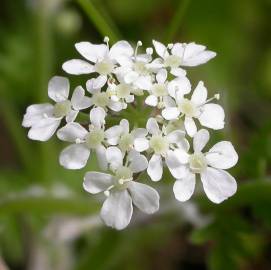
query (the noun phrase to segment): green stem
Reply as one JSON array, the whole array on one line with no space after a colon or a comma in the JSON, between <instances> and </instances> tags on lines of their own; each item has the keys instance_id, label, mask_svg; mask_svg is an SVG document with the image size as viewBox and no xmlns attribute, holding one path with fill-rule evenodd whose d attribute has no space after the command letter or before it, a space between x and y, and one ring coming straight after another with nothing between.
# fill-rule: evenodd
<instances>
[{"instance_id":1,"label":"green stem","mask_svg":"<svg viewBox=\"0 0 271 270\"><path fill-rule=\"evenodd\" d=\"M184 17L190 2L190 0L181 0L177 10L169 25L167 32L166 30L165 39L166 43L168 43L172 42L172 41L178 32L180 28L181 23Z\"/></svg>"},{"instance_id":2,"label":"green stem","mask_svg":"<svg viewBox=\"0 0 271 270\"><path fill-rule=\"evenodd\" d=\"M98 213L101 205L97 202L75 197L71 196L68 198L58 198L51 196L22 196L21 194L17 194L11 198L2 199L0 202L0 215L13 214L49 214L60 213L89 214Z\"/></svg>"},{"instance_id":3,"label":"green stem","mask_svg":"<svg viewBox=\"0 0 271 270\"><path fill-rule=\"evenodd\" d=\"M112 30L112 29L109 24L105 18L107 16L103 16L94 5L90 0L76 0L81 7L87 15L88 17L93 23L96 27L99 32L102 36L107 36L109 37L111 42L115 43L116 42L120 39L119 34Z\"/></svg>"}]
</instances>

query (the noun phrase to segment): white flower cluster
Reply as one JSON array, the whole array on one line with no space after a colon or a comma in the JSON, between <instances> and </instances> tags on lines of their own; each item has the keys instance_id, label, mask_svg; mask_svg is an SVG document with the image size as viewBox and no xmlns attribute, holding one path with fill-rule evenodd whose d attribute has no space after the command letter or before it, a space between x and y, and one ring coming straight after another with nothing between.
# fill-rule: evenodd
<instances>
[{"instance_id":1,"label":"white flower cluster","mask_svg":"<svg viewBox=\"0 0 271 270\"><path fill-rule=\"evenodd\" d=\"M191 84L183 67L202 65L217 55L204 46L193 43L180 43L164 45L157 41L153 41L153 48L147 48L144 53L138 54L142 44L139 40L135 49L126 41L119 41L110 48L108 44L109 39L105 37L105 44L98 45L87 42L76 43L75 48L84 59L73 59L63 63L63 68L67 73L76 75L85 74L93 74L95 78L91 78L86 82L85 89L81 86L76 87L69 100L70 87L68 78L56 76L49 81L48 95L56 103L53 105L48 103L28 106L22 125L29 128L28 137L33 140L46 141L57 131L58 139L72 143L61 152L59 160L61 165L68 169L80 169L85 167L92 154L96 155L100 168L103 172L87 172L84 178L83 186L86 191L93 194L104 193L106 198L101 211L101 217L106 224L117 229L123 229L130 223L134 205L147 214L155 213L159 207L159 194L154 188L142 183L142 172L146 171L152 181L162 180L163 168L167 167L175 180L173 191L177 200L186 201L191 197L195 189L196 175L200 177L206 195L213 203L220 203L234 194L237 188L236 180L226 171L237 163L238 155L229 141L222 141L216 144L208 152L202 151L209 139L209 132L205 129L198 129L196 123L208 129L218 130L224 128L224 109L213 101L220 99L218 94L208 99L207 90L201 80L191 94ZM106 123L107 115L125 110L130 103L138 107L137 96L145 97L145 106L153 107L152 117L146 120L146 127L131 127L126 119L122 119L118 125L108 127ZM87 126L75 121L80 110L89 114L89 122ZM65 125L58 129L64 118ZM193 146L191 151L190 142Z\"/></svg>"}]
</instances>

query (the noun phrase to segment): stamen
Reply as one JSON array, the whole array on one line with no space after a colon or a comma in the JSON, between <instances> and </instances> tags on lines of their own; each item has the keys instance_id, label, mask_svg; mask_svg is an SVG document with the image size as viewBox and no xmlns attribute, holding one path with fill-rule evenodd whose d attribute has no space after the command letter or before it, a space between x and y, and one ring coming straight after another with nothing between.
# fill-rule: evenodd
<instances>
[{"instance_id":1,"label":"stamen","mask_svg":"<svg viewBox=\"0 0 271 270\"><path fill-rule=\"evenodd\" d=\"M142 47L142 43L140 40L139 42L138 40L137 45L135 49L135 54L134 52L135 59L137 56L138 49L141 45Z\"/></svg>"},{"instance_id":2,"label":"stamen","mask_svg":"<svg viewBox=\"0 0 271 270\"><path fill-rule=\"evenodd\" d=\"M220 99L220 94L215 94L214 96L207 100L206 101L203 105L210 102L211 101L215 99L218 100Z\"/></svg>"},{"instance_id":3,"label":"stamen","mask_svg":"<svg viewBox=\"0 0 271 270\"><path fill-rule=\"evenodd\" d=\"M104 193L104 194L107 198L108 196L109 198L110 192L109 190L105 190Z\"/></svg>"},{"instance_id":4,"label":"stamen","mask_svg":"<svg viewBox=\"0 0 271 270\"><path fill-rule=\"evenodd\" d=\"M147 47L146 52L148 55L152 55L153 53L153 48L148 48Z\"/></svg>"},{"instance_id":5,"label":"stamen","mask_svg":"<svg viewBox=\"0 0 271 270\"><path fill-rule=\"evenodd\" d=\"M168 44L167 48L168 47L170 49L172 49L174 45L175 44L172 43Z\"/></svg>"},{"instance_id":6,"label":"stamen","mask_svg":"<svg viewBox=\"0 0 271 270\"><path fill-rule=\"evenodd\" d=\"M108 49L109 47L109 40L110 40L108 36L105 36L104 39L105 44L106 42Z\"/></svg>"}]
</instances>

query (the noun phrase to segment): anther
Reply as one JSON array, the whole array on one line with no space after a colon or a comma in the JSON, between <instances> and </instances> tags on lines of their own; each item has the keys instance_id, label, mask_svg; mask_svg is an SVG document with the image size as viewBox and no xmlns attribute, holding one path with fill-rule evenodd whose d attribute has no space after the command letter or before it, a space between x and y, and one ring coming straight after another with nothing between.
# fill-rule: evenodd
<instances>
[{"instance_id":1,"label":"anther","mask_svg":"<svg viewBox=\"0 0 271 270\"><path fill-rule=\"evenodd\" d=\"M153 53L153 48L148 48L147 47L146 52L148 55L152 55Z\"/></svg>"},{"instance_id":2,"label":"anther","mask_svg":"<svg viewBox=\"0 0 271 270\"><path fill-rule=\"evenodd\" d=\"M109 198L110 192L109 190L105 190L104 193L104 194L107 198L108 196Z\"/></svg>"}]
</instances>

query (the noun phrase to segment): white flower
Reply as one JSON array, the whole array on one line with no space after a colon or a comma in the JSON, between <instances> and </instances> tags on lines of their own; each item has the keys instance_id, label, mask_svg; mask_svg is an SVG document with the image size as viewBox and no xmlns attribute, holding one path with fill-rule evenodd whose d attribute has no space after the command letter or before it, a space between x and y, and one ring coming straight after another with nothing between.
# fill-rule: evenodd
<instances>
[{"instance_id":1,"label":"white flower","mask_svg":"<svg viewBox=\"0 0 271 270\"><path fill-rule=\"evenodd\" d=\"M177 178L183 173L179 170L183 170L183 166L178 160L175 153L176 149L180 148L184 151L189 148L188 142L184 137L184 132L181 130L175 130L166 135L166 128L163 128L161 131L157 122L154 118L150 118L147 123L146 127L148 131L151 136L149 137L136 138L134 142L135 150L139 152L143 151L148 150L153 154L149 161L147 172L150 177L153 181L157 181L161 180L163 172L163 159L165 159L165 162L169 169L172 175Z\"/></svg>"},{"instance_id":2,"label":"white flower","mask_svg":"<svg viewBox=\"0 0 271 270\"><path fill-rule=\"evenodd\" d=\"M171 70L171 73L176 76L185 76L185 71L179 67L182 66L195 66L203 64L207 62L216 56L216 53L205 49L207 48L202 45L196 44L193 42L188 44L184 43L169 44L167 47L163 44L157 41L153 40L153 44L156 52L161 58L159 59L162 66L167 68L168 66ZM168 48L170 50L170 54L169 52Z\"/></svg>"},{"instance_id":3,"label":"white flower","mask_svg":"<svg viewBox=\"0 0 271 270\"><path fill-rule=\"evenodd\" d=\"M129 130L129 124L128 120L124 119L122 119L119 124L119 125L112 127L106 130L108 138L112 137L106 141L111 145L117 145L121 150L124 153L134 149L134 140L137 138L143 138L147 135L148 131L144 128L138 128L131 130L131 133Z\"/></svg>"},{"instance_id":4,"label":"white flower","mask_svg":"<svg viewBox=\"0 0 271 270\"><path fill-rule=\"evenodd\" d=\"M109 93L110 99L116 102L120 102L122 106L123 110L127 108L127 103L131 103L134 101L133 88L132 86L123 82L118 83L120 84L111 83L108 88L107 91Z\"/></svg>"},{"instance_id":5,"label":"white flower","mask_svg":"<svg viewBox=\"0 0 271 270\"><path fill-rule=\"evenodd\" d=\"M79 124L77 123L69 123L65 126L57 131L57 135L59 139L65 141L74 143L63 150L60 155L59 161L62 166L68 169L80 169L86 166L88 160L90 156L91 151L97 152L96 153L100 167L103 171L107 169L107 164L105 154L107 143L107 139L112 139L112 137L108 137L107 133L104 129L104 120L106 113L102 108L93 108L90 113L90 118L91 124L89 127L89 131ZM110 133L110 136L113 136L113 133Z\"/></svg>"},{"instance_id":6,"label":"white flower","mask_svg":"<svg viewBox=\"0 0 271 270\"><path fill-rule=\"evenodd\" d=\"M67 122L73 122L75 119L79 111L88 108L91 104L91 100L85 96L85 90L80 86L76 87L70 100L68 100L70 87L68 79L64 77L55 76L49 81L48 90L48 95L52 100L56 102L54 105L48 103L42 104L35 104L28 107L24 116L22 125L25 127L30 127L28 134L29 138L34 140L45 141L50 139L56 130L59 126L62 118L65 117Z\"/></svg>"},{"instance_id":7,"label":"white flower","mask_svg":"<svg viewBox=\"0 0 271 270\"><path fill-rule=\"evenodd\" d=\"M180 201L186 201L191 197L194 191L196 178L196 174L199 174L202 182L205 193L210 200L215 203L220 203L234 194L237 189L237 184L234 178L227 172L225 170L234 166L238 160L238 156L232 145L229 141L222 141L214 145L208 152L204 153L202 151L209 139L209 133L206 129L201 129L194 135L193 142L194 153L190 155L180 149L176 150L180 162L182 162L186 172L184 176L175 182L173 189L176 199Z\"/></svg>"},{"instance_id":8,"label":"white flower","mask_svg":"<svg viewBox=\"0 0 271 270\"><path fill-rule=\"evenodd\" d=\"M186 77L178 77L171 81L167 81L167 73L166 69L161 69L157 72L156 76L156 80L157 82L152 84L149 89L147 89L150 94L145 100L145 103L150 106L154 107L158 107L160 109L164 107L169 107L174 106L175 103L173 99L168 95L171 95L177 91L181 91L185 94L190 92L191 90L191 85L189 81Z\"/></svg>"},{"instance_id":9,"label":"white flower","mask_svg":"<svg viewBox=\"0 0 271 270\"><path fill-rule=\"evenodd\" d=\"M224 118L225 116L223 108L217 104L209 103L211 100L220 98L217 94L212 98L207 100L207 90L202 81L200 81L194 91L192 95L191 100L184 98L182 91L177 91L174 93L175 97L176 105L166 107L162 112L162 116L167 120L177 119L180 115L185 117L184 121L184 125L187 132L189 136L193 137L196 132L197 132L197 128L195 123L194 118L198 119L201 125L215 130L222 129L224 126Z\"/></svg>"},{"instance_id":10,"label":"white flower","mask_svg":"<svg viewBox=\"0 0 271 270\"><path fill-rule=\"evenodd\" d=\"M113 111L118 112L122 110L122 109L126 109L127 105L123 100L119 100L112 98L112 94L110 90L104 91L101 90L102 85L103 81L104 80L99 77L95 79L93 78L87 81L86 86L87 91L92 94L91 101L92 105L95 107L100 107L107 111L107 107Z\"/></svg>"},{"instance_id":11,"label":"white flower","mask_svg":"<svg viewBox=\"0 0 271 270\"><path fill-rule=\"evenodd\" d=\"M88 42L80 42L75 44L76 50L87 60L91 62L91 63L84 60L77 59L73 59L66 62L62 65L63 70L70 74L78 75L83 74L89 74L95 72L99 74L99 79L103 80L105 85L108 76L114 72L115 66L124 56L130 57L133 53L133 49L130 44L126 41L120 41L116 43L109 49L108 40L107 38L107 44L101 44L99 45Z\"/></svg>"},{"instance_id":12,"label":"white flower","mask_svg":"<svg viewBox=\"0 0 271 270\"><path fill-rule=\"evenodd\" d=\"M108 197L103 204L101 212L101 217L105 224L119 230L124 229L130 222L133 211L133 204L143 212L149 214L156 212L159 208L159 195L156 190L149 186L138 182L133 181L133 174L140 172L146 169L148 163L146 158L142 155L135 151L131 151L128 156L125 165L123 163L123 153L116 147L109 147L106 153L107 159L114 174L109 174L97 172L88 172L85 176L83 186L86 191L92 194L96 194L102 192Z\"/></svg>"},{"instance_id":13,"label":"white flower","mask_svg":"<svg viewBox=\"0 0 271 270\"><path fill-rule=\"evenodd\" d=\"M152 59L152 51L149 47L146 54L137 54L139 46L143 44L139 41L135 50L132 57L122 57L121 61L119 62L120 66L115 70L118 80L121 80L128 84L132 84L135 88L135 89L139 89L146 90L150 88L152 81L152 76L154 69L149 66Z\"/></svg>"}]
</instances>

